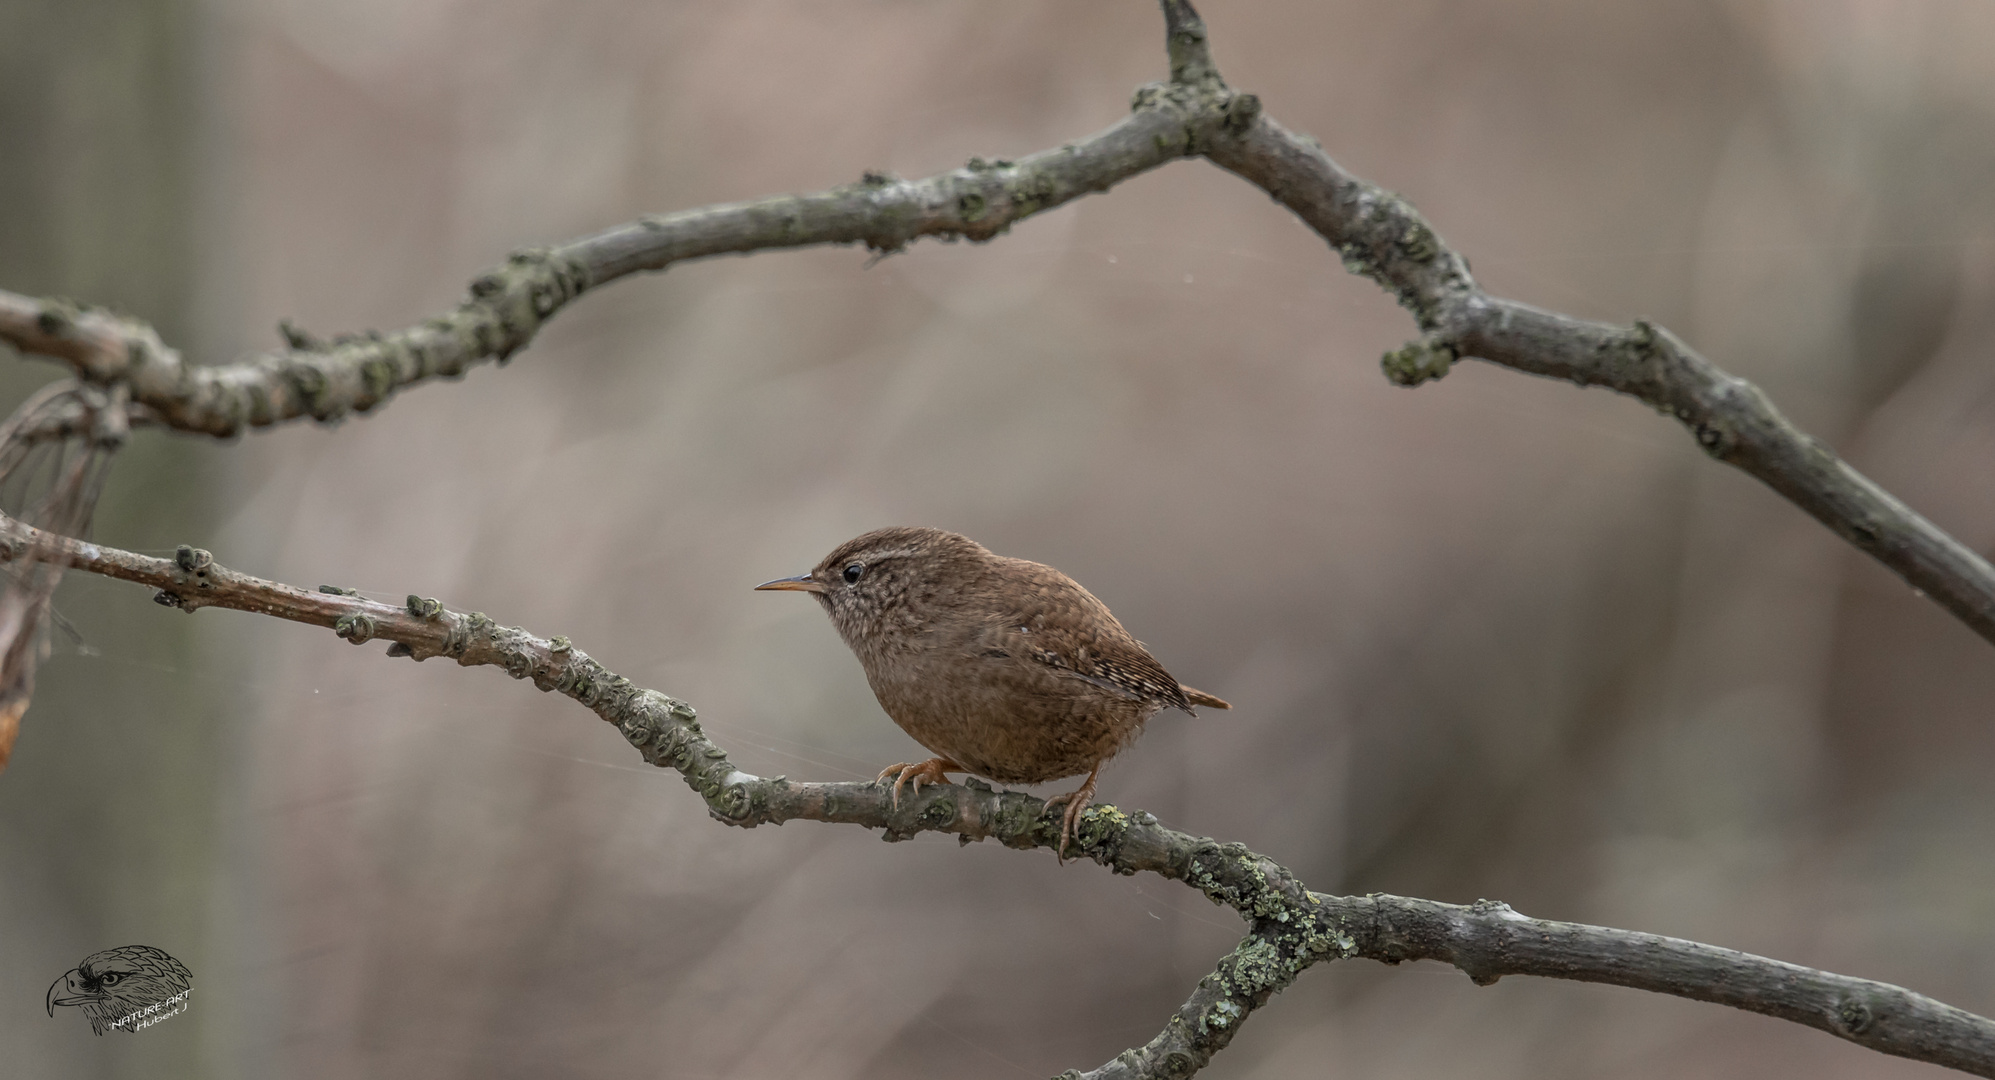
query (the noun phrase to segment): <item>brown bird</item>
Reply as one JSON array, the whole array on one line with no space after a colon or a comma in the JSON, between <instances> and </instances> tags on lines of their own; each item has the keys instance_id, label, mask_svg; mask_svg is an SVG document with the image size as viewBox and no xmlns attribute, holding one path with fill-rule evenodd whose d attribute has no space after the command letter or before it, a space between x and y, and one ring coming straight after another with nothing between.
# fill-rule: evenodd
<instances>
[{"instance_id":1,"label":"brown bird","mask_svg":"<svg viewBox=\"0 0 1995 1080\"><path fill-rule=\"evenodd\" d=\"M1087 773L1078 790L1047 799L1047 806L1066 805L1058 851L1061 859L1081 813L1091 803L1100 766L1139 736L1146 721L1163 708L1231 707L1219 698L1179 684L1093 595L1056 568L996 555L965 536L931 528L894 527L869 532L841 545L808 574L765 582L755 588L813 593L860 662L882 708L903 730L936 756L921 763L897 763L880 772L878 783L893 777L894 802L904 784L947 783L947 772L964 772L1002 783L1031 784Z\"/></svg>"}]
</instances>

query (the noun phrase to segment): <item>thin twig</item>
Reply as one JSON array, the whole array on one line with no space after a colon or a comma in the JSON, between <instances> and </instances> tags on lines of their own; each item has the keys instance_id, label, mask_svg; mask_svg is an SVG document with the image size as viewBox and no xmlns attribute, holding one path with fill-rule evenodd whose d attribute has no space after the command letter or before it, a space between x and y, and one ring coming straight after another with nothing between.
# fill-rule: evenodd
<instances>
[{"instance_id":1,"label":"thin twig","mask_svg":"<svg viewBox=\"0 0 1995 1080\"><path fill-rule=\"evenodd\" d=\"M21 503L17 513L50 536L86 535L112 456L128 435L127 397L123 385L105 388L66 378L44 387L24 400L0 426L0 491ZM0 574L0 770L4 772L34 692L36 670L48 654L46 630L52 611L49 602L61 579L62 563L46 559L22 559Z\"/></svg>"}]
</instances>

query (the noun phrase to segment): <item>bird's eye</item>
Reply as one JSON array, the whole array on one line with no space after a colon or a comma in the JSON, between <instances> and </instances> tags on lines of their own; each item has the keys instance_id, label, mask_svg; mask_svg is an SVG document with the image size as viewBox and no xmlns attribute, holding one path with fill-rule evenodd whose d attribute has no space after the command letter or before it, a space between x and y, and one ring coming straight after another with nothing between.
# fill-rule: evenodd
<instances>
[{"instance_id":1,"label":"bird's eye","mask_svg":"<svg viewBox=\"0 0 1995 1080\"><path fill-rule=\"evenodd\" d=\"M848 584L856 584L865 570L864 563L854 563L847 566L842 573L843 580Z\"/></svg>"},{"instance_id":2,"label":"bird's eye","mask_svg":"<svg viewBox=\"0 0 1995 1080\"><path fill-rule=\"evenodd\" d=\"M109 972L100 977L99 981L101 985L108 986L116 985L122 978L122 974L117 972Z\"/></svg>"}]
</instances>

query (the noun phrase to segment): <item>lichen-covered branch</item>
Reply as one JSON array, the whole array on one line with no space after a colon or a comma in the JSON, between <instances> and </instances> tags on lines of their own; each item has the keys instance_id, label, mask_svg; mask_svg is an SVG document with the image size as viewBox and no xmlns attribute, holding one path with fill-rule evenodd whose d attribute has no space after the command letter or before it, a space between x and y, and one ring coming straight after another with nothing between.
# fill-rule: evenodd
<instances>
[{"instance_id":1,"label":"lichen-covered branch","mask_svg":"<svg viewBox=\"0 0 1995 1080\"><path fill-rule=\"evenodd\" d=\"M470 297L454 310L402 331L322 340L285 325L287 349L232 366L190 366L142 323L101 310L0 292L0 341L65 362L87 388L107 388L131 421L220 436L304 416L327 420L376 407L402 387L510 355L529 343L543 321L588 289L636 272L719 254L845 242L891 252L924 235L988 241L1015 222L1179 157L1204 156L1266 190L1326 239L1349 267L1387 287L1412 314L1422 337L1384 357L1387 376L1409 387L1443 375L1465 356L1632 395L1685 424L1708 453L1757 477L1944 605L1981 635L1995 641L1995 569L1794 428L1752 384L1725 373L1658 326L1588 323L1485 294L1459 257L1405 201L1342 170L1314 140L1291 133L1264 114L1258 97L1229 90L1212 61L1204 24L1187 0L1163 0L1171 80L1139 89L1130 116L1095 136L1015 161L983 161L917 182L873 174L845 187L647 218L554 248L520 253L471 283ZM1673 938L1526 918L1500 904L1452 905L1393 896L1335 897L1310 892L1278 863L1243 848L1165 828L1150 815L1100 804L1084 814L1076 838L1083 853L1117 873L1149 872L1185 883L1245 918L1249 931L1146 1046L1128 1050L1087 1077L1185 1077L1203 1067L1253 1011L1319 959L1443 960L1485 985L1511 973L1610 983L1739 1007L1822 1029L1872 1049L1995 1078L1995 1023L1902 989ZM617 676L558 636L547 640L413 595L399 608L324 585L315 592L239 574L190 546L166 561L81 542L0 516L0 562L40 561L141 583L172 608L227 607L325 627L354 644L383 638L394 656L493 666L592 708L655 765L678 770L719 821L745 828L803 819L880 828L891 841L929 830L1026 849L1056 845L1060 822L1037 798L975 782L931 787L896 804L878 784L794 782L745 774L704 734L691 706ZM100 421L84 406L52 410L9 442L71 436Z\"/></svg>"},{"instance_id":2,"label":"lichen-covered branch","mask_svg":"<svg viewBox=\"0 0 1995 1080\"><path fill-rule=\"evenodd\" d=\"M1352 941L1352 954L1389 963L1428 958L1452 964L1485 986L1506 975L1534 975L1616 985L1731 1006L1817 1028L1880 1052L1946 1066L1983 1077L1995 1076L1995 1022L1893 985L1829 973L1729 949L1654 934L1524 917L1500 902L1482 901L1466 906L1377 894L1364 897L1319 897L1322 924Z\"/></svg>"},{"instance_id":3,"label":"lichen-covered branch","mask_svg":"<svg viewBox=\"0 0 1995 1080\"><path fill-rule=\"evenodd\" d=\"M1456 905L1384 895L1342 897L1313 893L1282 865L1243 846L1170 829L1148 813L1101 804L1084 813L1074 840L1081 852L1117 874L1152 873L1190 886L1247 921L1248 935L1193 992L1156 1038L1085 1075L1098 1078L1188 1077L1228 1043L1248 1015L1317 961L1361 957L1392 963L1426 958L1451 963L1485 986L1510 973L1603 982L1723 1004L1813 1026L1879 1051L1995 1078L1995 1022L1894 986L1827 973L1722 948L1636 932L1525 918L1501 904ZM46 533L0 515L0 564L32 558L152 587L158 603L186 611L219 606L325 627L353 644L385 639L389 655L491 666L582 703L611 724L650 764L678 771L719 822L746 828L803 820L860 825L898 841L932 831L1022 849L1056 847L1061 816L1031 794L996 790L978 780L929 787L895 804L887 787L872 783L792 781L743 773L703 730L692 706L614 674L562 637L545 638L413 595L400 607L369 600L332 585L310 591L228 570L203 550L183 546L172 560L154 558Z\"/></svg>"},{"instance_id":4,"label":"lichen-covered branch","mask_svg":"<svg viewBox=\"0 0 1995 1080\"><path fill-rule=\"evenodd\" d=\"M1302 968L1320 957L1295 958L1283 956L1281 935L1266 933L1258 926L1202 980L1157 1036L1141 1047L1132 1048L1092 1071L1070 1070L1055 1080L1172 1080L1193 1075L1230 1042L1247 1015L1292 981ZM1330 959L1342 955L1332 951Z\"/></svg>"},{"instance_id":5,"label":"lichen-covered branch","mask_svg":"<svg viewBox=\"0 0 1995 1080\"><path fill-rule=\"evenodd\" d=\"M22 351L63 359L88 382L129 384L131 421L220 436L305 416L327 421L375 408L403 387L506 357L527 345L545 320L586 290L633 273L718 254L840 243L893 251L922 236L988 240L1022 219L1180 157L1203 156L1266 190L1337 248L1347 267L1384 285L1412 314L1423 336L1383 357L1388 378L1409 386L1440 377L1462 356L1628 394L1683 422L1707 452L1763 481L1949 610L1982 637L1995 641L1995 567L1879 487L1788 421L1756 386L1723 371L1658 326L1623 327L1578 320L1488 295L1474 282L1467 265L1406 201L1341 169L1314 139L1292 133L1264 113L1258 97L1228 90L1211 58L1205 25L1187 0L1163 0L1171 80L1139 88L1129 117L1091 137L1012 162L973 159L966 167L915 182L874 174L845 187L649 217L550 249L522 252L472 282L469 298L456 309L400 331L321 340L285 324L286 349L229 366L191 366L140 322L98 310L0 292L0 337Z\"/></svg>"},{"instance_id":6,"label":"lichen-covered branch","mask_svg":"<svg viewBox=\"0 0 1995 1080\"><path fill-rule=\"evenodd\" d=\"M450 312L393 334L349 336L325 342L285 324L289 348L240 363L215 366L190 365L141 321L98 309L0 292L0 338L23 352L64 360L84 381L128 386L136 422L152 422L191 432L229 438L245 429L307 416L327 422L377 406L402 387L438 376L455 377L477 362L508 357L529 342L543 320L584 289L584 269L543 251L515 254L505 266L473 281L471 298Z\"/></svg>"},{"instance_id":7,"label":"lichen-covered branch","mask_svg":"<svg viewBox=\"0 0 1995 1080\"><path fill-rule=\"evenodd\" d=\"M1995 567L1839 459L1828 447L1791 424L1756 385L1725 372L1660 327L1645 323L1622 327L1570 318L1485 294L1473 281L1465 264L1405 201L1343 172L1314 141L1291 133L1263 115L1241 132L1225 131L1201 147L1206 156L1269 191L1340 251L1348 267L1387 286L1412 313L1424 337L1384 356L1384 368L1394 382L1410 386L1443 376L1457 357L1479 358L1525 372L1611 389L1638 398L1687 426L1705 452L1756 477L1941 604L1981 636L1995 642Z\"/></svg>"},{"instance_id":8,"label":"lichen-covered branch","mask_svg":"<svg viewBox=\"0 0 1995 1080\"><path fill-rule=\"evenodd\" d=\"M888 253L924 236L989 240L1023 219L1190 153L1202 114L1189 94L1149 95L1129 116L1094 136L1013 161L972 159L965 167L915 182L870 172L859 182L812 194L788 195L648 217L552 248L515 253L504 265L472 280L468 298L453 310L406 329L323 340L285 323L287 348L237 364L192 366L139 321L67 302L0 292L0 338L23 352L64 360L86 381L129 383L137 420L219 437L307 416L326 422L379 406L400 389L438 376L453 377L486 360L502 361L528 344L547 319L586 290L634 273L719 254L831 244L859 244Z\"/></svg>"},{"instance_id":9,"label":"lichen-covered branch","mask_svg":"<svg viewBox=\"0 0 1995 1080\"><path fill-rule=\"evenodd\" d=\"M148 325L101 312L82 312L69 302L39 300L0 290L0 339L24 352L62 359L81 372L117 369L134 350L167 349ZM84 403L85 386L110 382L86 377L51 384L36 396L53 399L42 403L31 397L7 420L0 442L0 453L9 453L47 442L81 436L93 438L107 420L103 412ZM128 390L120 389L123 429L156 422L149 407L131 404Z\"/></svg>"},{"instance_id":10,"label":"lichen-covered branch","mask_svg":"<svg viewBox=\"0 0 1995 1080\"><path fill-rule=\"evenodd\" d=\"M1572 318L1488 295L1474 282L1466 261L1444 243L1420 213L1398 196L1343 171L1313 138L1293 134L1262 112L1250 95L1235 95L1216 108L1229 109L1229 119L1200 142L1200 154L1266 190L1332 245L1350 270L1379 282L1411 312L1423 337L1383 356L1384 371L1393 382L1410 387L1443 376L1458 357L1475 358L1585 386L1602 386L1637 398L1684 424L1707 453L1756 477L1946 608L1983 638L1995 642L1995 567L1838 458L1829 448L1788 421L1758 387L1717 367L1666 330L1645 322L1623 327ZM1182 32L1172 28L1173 49Z\"/></svg>"}]
</instances>

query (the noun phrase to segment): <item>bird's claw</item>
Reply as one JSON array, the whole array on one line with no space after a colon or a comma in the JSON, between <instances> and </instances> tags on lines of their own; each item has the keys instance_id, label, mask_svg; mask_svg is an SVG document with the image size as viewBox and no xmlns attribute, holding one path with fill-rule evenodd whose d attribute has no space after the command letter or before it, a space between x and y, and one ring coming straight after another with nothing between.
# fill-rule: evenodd
<instances>
[{"instance_id":1,"label":"bird's claw","mask_svg":"<svg viewBox=\"0 0 1995 1080\"><path fill-rule=\"evenodd\" d=\"M951 760L938 757L919 763L897 763L882 770L876 778L875 784L885 784L890 776L894 777L892 789L892 805L897 811L899 796L903 785L912 784L911 796L917 795L924 781L933 784L947 784L946 771L967 771Z\"/></svg>"},{"instance_id":2,"label":"bird's claw","mask_svg":"<svg viewBox=\"0 0 1995 1080\"><path fill-rule=\"evenodd\" d=\"M1068 844L1073 837L1080 814L1086 809L1090 800L1075 797L1080 793L1076 792L1052 797L1046 800L1046 808L1051 809L1057 805L1066 804L1066 809L1062 817L1062 826L1056 852L1056 859L1063 864Z\"/></svg>"},{"instance_id":3,"label":"bird's claw","mask_svg":"<svg viewBox=\"0 0 1995 1080\"><path fill-rule=\"evenodd\" d=\"M1072 792L1051 796L1045 800L1045 809L1049 810L1064 804L1066 808L1063 816L1060 836L1056 851L1056 858L1062 865L1069 841L1074 837L1080 816L1092 803L1099 766L1097 765L1080 788Z\"/></svg>"}]
</instances>

